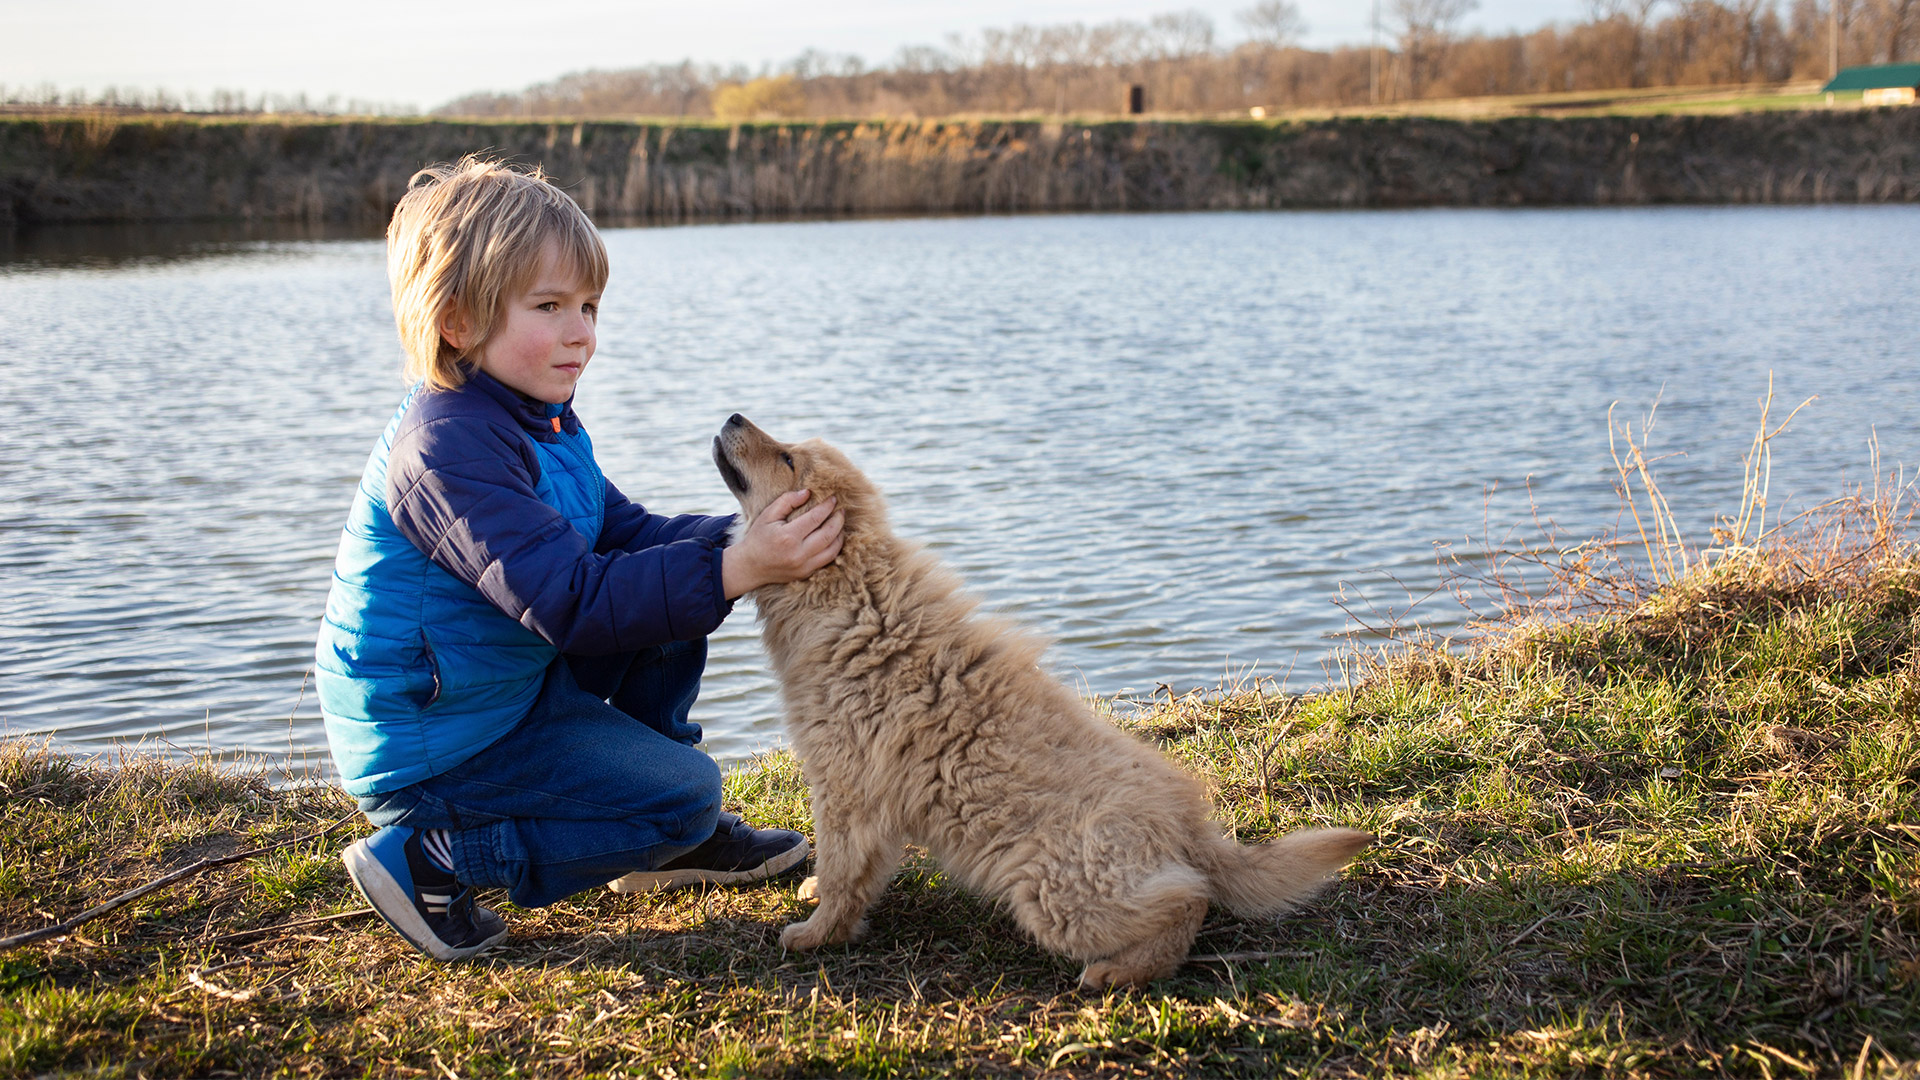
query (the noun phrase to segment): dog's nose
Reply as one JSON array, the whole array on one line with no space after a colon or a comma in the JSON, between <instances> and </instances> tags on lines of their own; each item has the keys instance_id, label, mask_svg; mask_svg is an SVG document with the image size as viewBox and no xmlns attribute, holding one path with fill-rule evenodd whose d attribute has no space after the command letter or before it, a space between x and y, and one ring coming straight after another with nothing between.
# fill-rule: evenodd
<instances>
[{"instance_id":1,"label":"dog's nose","mask_svg":"<svg viewBox=\"0 0 1920 1080\"><path fill-rule=\"evenodd\" d=\"M742 425L746 422L743 416L736 412L727 419L725 426L730 427L737 427Z\"/></svg>"}]
</instances>

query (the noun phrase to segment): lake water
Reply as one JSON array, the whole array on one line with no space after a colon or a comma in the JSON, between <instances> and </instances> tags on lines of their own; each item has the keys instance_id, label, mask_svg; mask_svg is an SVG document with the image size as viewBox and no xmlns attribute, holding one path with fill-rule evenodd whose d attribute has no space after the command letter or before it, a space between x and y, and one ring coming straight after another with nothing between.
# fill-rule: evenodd
<instances>
[{"instance_id":1,"label":"lake water","mask_svg":"<svg viewBox=\"0 0 1920 1080\"><path fill-rule=\"evenodd\" d=\"M1397 606L1439 581L1434 548L1530 521L1529 496L1575 538L1613 526L1618 510L1606 437L1610 402L1636 418L1660 400L1654 443L1671 503L1694 532L1737 505L1741 463L1771 371L1783 403L1820 395L1776 444L1775 501L1813 502L1868 478L1868 441L1876 429L1887 465L1920 463L1920 379L1915 362L1920 207L1823 207L1063 216L733 225L607 231L613 269L596 358L576 402L611 478L660 512L730 511L707 446L725 416L739 410L782 439L822 436L851 452L889 493L897 529L931 544L995 608L1054 638L1054 669L1092 694L1143 694L1267 676L1300 688L1322 681L1349 619L1333 602L1344 590ZM306 676L339 529L363 462L403 390L377 239L269 239L165 229L43 233L0 250L0 728L85 751L127 742L324 761L324 738ZM720 631L697 715L723 761L779 742L778 701L761 663L751 609L743 604ZM1434 600L1422 610L1442 630L1460 626L1459 608Z\"/></svg>"}]
</instances>

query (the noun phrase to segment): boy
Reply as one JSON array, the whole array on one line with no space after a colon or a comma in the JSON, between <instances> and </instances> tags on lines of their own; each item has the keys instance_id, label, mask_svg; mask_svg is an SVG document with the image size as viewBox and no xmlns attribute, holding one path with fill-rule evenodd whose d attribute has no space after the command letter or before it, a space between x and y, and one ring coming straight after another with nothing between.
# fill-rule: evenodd
<instances>
[{"instance_id":1,"label":"boy","mask_svg":"<svg viewBox=\"0 0 1920 1080\"><path fill-rule=\"evenodd\" d=\"M705 639L749 589L805 577L838 555L842 518L827 504L788 519L807 493L790 493L728 542L733 516L651 516L604 479L571 406L574 386L594 351L597 304L609 270L604 244L577 204L539 174L471 158L416 174L388 229L389 277L411 390L371 455L348 518L317 649L316 682L331 751L345 787L378 830L341 856L367 902L418 950L444 961L472 956L507 936L502 919L472 902L473 887L503 887L518 905L541 906L602 883L621 891L762 880L799 864L808 848L800 833L755 829L720 810L720 775L687 718L705 661Z\"/></svg>"}]
</instances>

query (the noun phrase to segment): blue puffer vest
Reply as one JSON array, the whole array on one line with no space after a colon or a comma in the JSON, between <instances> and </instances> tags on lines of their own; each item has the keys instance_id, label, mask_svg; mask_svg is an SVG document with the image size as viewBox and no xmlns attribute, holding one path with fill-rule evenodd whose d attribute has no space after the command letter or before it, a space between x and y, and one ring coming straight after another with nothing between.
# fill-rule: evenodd
<instances>
[{"instance_id":1,"label":"blue puffer vest","mask_svg":"<svg viewBox=\"0 0 1920 1080\"><path fill-rule=\"evenodd\" d=\"M396 435L425 391L417 387L404 399L367 463L345 527L317 649L315 678L329 743L345 789L356 797L398 789L446 771L494 743L527 715L541 687L544 671L559 652L555 646L490 603L481 594L435 564L399 531L387 506L387 470ZM601 534L606 488L585 430L553 419L555 436L550 443L528 438L540 466L534 492L559 512L590 542ZM572 416L564 405L548 405L547 417Z\"/></svg>"}]
</instances>

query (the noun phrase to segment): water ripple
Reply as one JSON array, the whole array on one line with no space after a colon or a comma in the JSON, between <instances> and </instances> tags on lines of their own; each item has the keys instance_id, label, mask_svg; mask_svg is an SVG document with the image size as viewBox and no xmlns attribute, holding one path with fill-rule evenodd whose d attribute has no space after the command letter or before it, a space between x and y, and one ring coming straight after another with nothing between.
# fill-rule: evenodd
<instances>
[{"instance_id":1,"label":"water ripple","mask_svg":"<svg viewBox=\"0 0 1920 1080\"><path fill-rule=\"evenodd\" d=\"M895 524L958 568L987 605L1053 638L1052 669L1097 694L1209 685L1251 673L1314 683L1349 622L1332 600L1346 587L1396 609L1438 581L1434 544L1503 536L1541 507L1576 537L1615 521L1604 416L1614 400L1636 417L1658 397L1665 488L1693 530L1735 503L1757 397L1773 371L1783 401L1821 395L1776 447L1775 502L1825 498L1863 475L1872 430L1889 465L1920 461L1920 396L1905 296L1920 280L1910 255L1920 210L1902 207L1048 217L614 230L600 351L578 402L609 474L631 495L664 512L730 510L705 448L720 420L739 410L782 437L824 436L852 453L888 491ZM84 747L145 738L186 748L320 758L325 746L306 673L337 536L363 460L402 391L379 243L350 240L210 245L196 258L66 267L0 266L0 397L11 422L0 464L0 726ZM717 755L734 759L778 739L778 704L745 603L715 637L698 713ZM1462 612L1434 600L1427 613L1442 629L1461 626Z\"/></svg>"}]
</instances>

